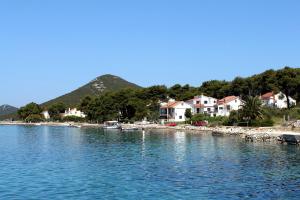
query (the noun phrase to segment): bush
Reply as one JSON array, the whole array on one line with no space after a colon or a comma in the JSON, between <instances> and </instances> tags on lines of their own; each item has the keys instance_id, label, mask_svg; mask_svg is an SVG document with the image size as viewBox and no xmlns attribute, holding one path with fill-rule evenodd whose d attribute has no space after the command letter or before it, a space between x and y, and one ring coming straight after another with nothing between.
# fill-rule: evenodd
<instances>
[{"instance_id":1,"label":"bush","mask_svg":"<svg viewBox=\"0 0 300 200\"><path fill-rule=\"evenodd\" d=\"M26 116L25 122L30 123L35 123L43 121L43 117L41 115L37 114L30 114L27 118Z\"/></svg>"},{"instance_id":2,"label":"bush","mask_svg":"<svg viewBox=\"0 0 300 200\"><path fill-rule=\"evenodd\" d=\"M250 122L249 121L249 126L254 127L267 127L272 126L274 125L274 121L270 118L269 119L255 120L254 120Z\"/></svg>"},{"instance_id":3,"label":"bush","mask_svg":"<svg viewBox=\"0 0 300 200\"><path fill-rule=\"evenodd\" d=\"M212 117L208 115L202 114L197 114L193 116L191 120L192 123L196 122L207 121L209 124L209 126L214 126L223 125L225 120L228 118L226 117L218 116Z\"/></svg>"},{"instance_id":4,"label":"bush","mask_svg":"<svg viewBox=\"0 0 300 200\"><path fill-rule=\"evenodd\" d=\"M192 122L203 121L204 121L206 117L205 116L204 114L195 114L197 115L193 115L191 119Z\"/></svg>"},{"instance_id":5,"label":"bush","mask_svg":"<svg viewBox=\"0 0 300 200\"><path fill-rule=\"evenodd\" d=\"M274 125L274 121L270 118L266 119L261 120L260 125L262 127L266 127L273 126Z\"/></svg>"},{"instance_id":6,"label":"bush","mask_svg":"<svg viewBox=\"0 0 300 200\"><path fill-rule=\"evenodd\" d=\"M84 122L85 120L85 118L78 117L76 116L67 116L62 119L64 122L71 122L69 121L74 122Z\"/></svg>"}]
</instances>

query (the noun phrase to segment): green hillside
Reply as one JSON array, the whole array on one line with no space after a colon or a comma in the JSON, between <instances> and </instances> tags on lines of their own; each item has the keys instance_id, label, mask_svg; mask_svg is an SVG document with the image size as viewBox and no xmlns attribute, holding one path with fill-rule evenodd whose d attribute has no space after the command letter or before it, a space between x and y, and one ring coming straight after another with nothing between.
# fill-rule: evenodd
<instances>
[{"instance_id":1,"label":"green hillside","mask_svg":"<svg viewBox=\"0 0 300 200\"><path fill-rule=\"evenodd\" d=\"M18 110L18 108L8 105L4 105L0 106L0 116L7 115L14 113Z\"/></svg>"},{"instance_id":2,"label":"green hillside","mask_svg":"<svg viewBox=\"0 0 300 200\"><path fill-rule=\"evenodd\" d=\"M141 88L141 87L135 84L129 82L117 76L116 76L108 74L99 77L93 80L87 84L69 93L49 101L41 105L46 107L54 103L58 102L62 102L69 106L74 106L81 102L79 101L86 96L90 95L91 96L96 96L101 94L105 92L113 91L117 91L126 88Z\"/></svg>"},{"instance_id":3,"label":"green hillside","mask_svg":"<svg viewBox=\"0 0 300 200\"><path fill-rule=\"evenodd\" d=\"M3 105L1 106L0 107L0 120L11 119L16 119L17 117L17 113L16 115L18 108L8 105Z\"/></svg>"}]
</instances>

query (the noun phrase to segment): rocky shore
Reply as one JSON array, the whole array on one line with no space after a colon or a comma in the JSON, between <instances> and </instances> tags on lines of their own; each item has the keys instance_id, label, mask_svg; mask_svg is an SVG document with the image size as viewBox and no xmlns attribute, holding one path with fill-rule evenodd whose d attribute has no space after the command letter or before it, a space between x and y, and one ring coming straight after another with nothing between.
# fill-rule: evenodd
<instances>
[{"instance_id":1,"label":"rocky shore","mask_svg":"<svg viewBox=\"0 0 300 200\"><path fill-rule=\"evenodd\" d=\"M163 125L152 124L150 125L123 125L129 127L137 127L144 130L151 129L157 129L185 131L191 131L194 133L205 132L209 132L214 135L231 136L238 136L250 142L272 142L287 143L291 143L300 144L300 129L295 129L280 127L261 127L257 128L243 127L228 127L224 126L216 127L199 127L188 125L181 125L174 127L163 126Z\"/></svg>"},{"instance_id":2,"label":"rocky shore","mask_svg":"<svg viewBox=\"0 0 300 200\"><path fill-rule=\"evenodd\" d=\"M214 135L229 136L238 136L250 142L270 142L289 143L300 144L300 129L298 128L294 129L290 128L278 127L262 127L258 128L242 127L228 127L224 126L216 127L199 127L188 125L180 125L173 127L163 125L155 124L122 124L122 128L137 128L140 130L149 130L154 129L182 131L188 131L196 134L201 133L208 132ZM99 128L103 127L103 124L77 123L71 122L59 123L61 122L51 122L35 123L13 122L0 122L0 125L12 125L51 126L64 126L81 128L90 127L94 127Z\"/></svg>"}]
</instances>

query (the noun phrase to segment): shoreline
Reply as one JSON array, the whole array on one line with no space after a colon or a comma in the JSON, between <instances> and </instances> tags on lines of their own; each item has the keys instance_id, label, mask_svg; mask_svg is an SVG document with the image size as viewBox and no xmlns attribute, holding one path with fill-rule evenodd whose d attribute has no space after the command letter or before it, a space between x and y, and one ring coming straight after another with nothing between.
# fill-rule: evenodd
<instances>
[{"instance_id":1,"label":"shoreline","mask_svg":"<svg viewBox=\"0 0 300 200\"><path fill-rule=\"evenodd\" d=\"M293 129L284 127L231 127L227 126L211 127L199 127L188 125L180 125L175 127L171 127L163 125L155 124L122 124L122 127L128 128L132 128L134 127L140 130L165 130L184 131L188 131L194 134L201 132L210 132L214 135L227 136L239 136L247 141L254 142L270 142L291 143L300 144L300 128ZM33 126L49 126L66 127L89 128L101 128L105 125L101 124L82 123L70 122L52 122L30 123L25 123L20 121L10 122L0 121L0 125L10 125Z\"/></svg>"}]
</instances>

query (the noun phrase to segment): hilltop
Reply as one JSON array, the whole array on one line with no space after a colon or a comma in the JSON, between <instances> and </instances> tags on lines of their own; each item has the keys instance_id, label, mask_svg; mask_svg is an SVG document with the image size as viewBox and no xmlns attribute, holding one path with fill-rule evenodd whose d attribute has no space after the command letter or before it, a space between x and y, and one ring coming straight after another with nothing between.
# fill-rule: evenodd
<instances>
[{"instance_id":1,"label":"hilltop","mask_svg":"<svg viewBox=\"0 0 300 200\"><path fill-rule=\"evenodd\" d=\"M100 76L91 81L85 85L71 92L44 103L42 106L47 106L55 103L60 102L64 103L69 106L74 106L80 103L80 100L86 96L97 96L102 94L106 92L115 91L117 91L126 88L141 88L141 87L133 83L127 81L117 76L109 74L105 74L107 75Z\"/></svg>"},{"instance_id":2,"label":"hilltop","mask_svg":"<svg viewBox=\"0 0 300 200\"><path fill-rule=\"evenodd\" d=\"M1 105L0 108L0 116L7 115L17 112L18 108L16 108L16 107L5 104L3 105Z\"/></svg>"}]
</instances>

